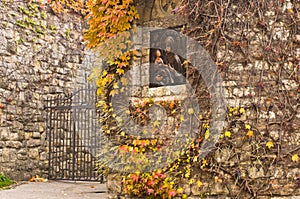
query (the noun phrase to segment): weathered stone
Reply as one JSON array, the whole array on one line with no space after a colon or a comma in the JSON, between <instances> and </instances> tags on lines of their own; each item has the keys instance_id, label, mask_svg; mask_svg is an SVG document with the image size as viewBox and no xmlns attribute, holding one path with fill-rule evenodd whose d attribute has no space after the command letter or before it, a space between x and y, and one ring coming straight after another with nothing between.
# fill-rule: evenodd
<instances>
[{"instance_id":1,"label":"weathered stone","mask_svg":"<svg viewBox=\"0 0 300 199\"><path fill-rule=\"evenodd\" d=\"M2 147L3 149L5 145L6 145L4 141L0 141L0 150Z\"/></svg>"},{"instance_id":2,"label":"weathered stone","mask_svg":"<svg viewBox=\"0 0 300 199\"><path fill-rule=\"evenodd\" d=\"M108 193L120 194L122 191L122 187L121 183L122 179L120 175L117 172L116 174L112 174L108 175L107 180L106 187L107 185Z\"/></svg>"},{"instance_id":3,"label":"weathered stone","mask_svg":"<svg viewBox=\"0 0 300 199\"><path fill-rule=\"evenodd\" d=\"M41 134L38 132L33 132L32 137L33 138L37 139L41 138Z\"/></svg>"},{"instance_id":4,"label":"weathered stone","mask_svg":"<svg viewBox=\"0 0 300 199\"><path fill-rule=\"evenodd\" d=\"M264 171L262 167L258 167L260 168L258 170L257 167L253 166L248 169L249 177L254 179L257 178L264 177Z\"/></svg>"},{"instance_id":5,"label":"weathered stone","mask_svg":"<svg viewBox=\"0 0 300 199\"><path fill-rule=\"evenodd\" d=\"M22 147L22 143L19 141L6 141L6 146L9 148L14 148L18 149Z\"/></svg>"},{"instance_id":6,"label":"weathered stone","mask_svg":"<svg viewBox=\"0 0 300 199\"><path fill-rule=\"evenodd\" d=\"M18 151L17 155L17 159L20 160L27 160L28 156L27 155L27 150L26 149L22 149Z\"/></svg>"},{"instance_id":7,"label":"weathered stone","mask_svg":"<svg viewBox=\"0 0 300 199\"><path fill-rule=\"evenodd\" d=\"M9 128L7 127L0 127L0 140L4 140L2 141L8 140L8 139L10 132Z\"/></svg>"},{"instance_id":8,"label":"weathered stone","mask_svg":"<svg viewBox=\"0 0 300 199\"><path fill-rule=\"evenodd\" d=\"M12 42L7 42L7 51L12 54L16 54L17 52L17 48L16 43Z\"/></svg>"},{"instance_id":9,"label":"weathered stone","mask_svg":"<svg viewBox=\"0 0 300 199\"><path fill-rule=\"evenodd\" d=\"M27 146L30 147L37 147L41 145L41 140L35 139L31 139L27 141Z\"/></svg>"},{"instance_id":10,"label":"weathered stone","mask_svg":"<svg viewBox=\"0 0 300 199\"><path fill-rule=\"evenodd\" d=\"M44 152L43 152L41 153L40 154L40 160L43 161L48 159L48 153Z\"/></svg>"},{"instance_id":11,"label":"weathered stone","mask_svg":"<svg viewBox=\"0 0 300 199\"><path fill-rule=\"evenodd\" d=\"M39 159L39 153L37 148L33 148L35 149L29 149L28 154L29 158L33 159L37 159L35 160Z\"/></svg>"}]
</instances>

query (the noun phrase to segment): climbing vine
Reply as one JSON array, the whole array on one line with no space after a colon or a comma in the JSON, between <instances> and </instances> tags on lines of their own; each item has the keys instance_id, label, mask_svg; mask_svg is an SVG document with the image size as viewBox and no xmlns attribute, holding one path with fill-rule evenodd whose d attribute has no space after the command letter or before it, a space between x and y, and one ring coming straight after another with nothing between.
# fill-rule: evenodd
<instances>
[{"instance_id":1,"label":"climbing vine","mask_svg":"<svg viewBox=\"0 0 300 199\"><path fill-rule=\"evenodd\" d=\"M213 151L206 158L199 158L200 149L199 145L210 136L209 125L210 115L196 115L202 124L197 137L189 143L188 151L177 151L181 156L161 169L145 173L133 172L125 174L122 181L125 193L137 196L169 198L177 196L185 198L191 194L188 189L180 186L185 184L201 197L210 194L202 190L213 189L219 185L225 188L227 195L234 197L243 197L263 195L278 191L274 172L270 168L277 167L283 169L283 163L287 163L291 168L299 166L299 120L296 116L299 112L300 72L299 43L299 4L295 1L280 0L260 1L252 0L248 1L228 0L184 0L173 12L181 15L188 17L187 33L205 47L217 65L220 72L226 82L238 81L233 77L238 75L240 84L225 87L233 94L229 100L244 99L243 106L229 107L226 121L227 125ZM102 109L101 118L104 133L110 141L118 143L114 148L108 147L106 151L113 152L116 158L130 158L134 161L146 164L148 160L145 152L160 152L161 146L167 141L156 139L142 139L118 128L118 124L125 122L113 114L113 108L110 102L111 98L125 92L128 81L124 76L137 52L131 49L131 32L134 23L139 17L132 0L120 0L73 1L58 0L48 1L54 11L59 12L75 11L88 19L88 28L85 32L86 45L93 49L108 49L102 52L101 56L105 57L103 68L94 71L93 75L96 79L100 99L97 105ZM153 99L148 99L141 103L134 104L127 110L122 110L142 126L152 122L149 117L149 109L154 103ZM160 103L167 111L168 116L174 115L175 121L179 122L185 118L181 118L179 100ZM287 180L294 181L295 186L290 189L297 190L299 186L300 178ZM160 126L159 121L152 121L153 129ZM231 73L233 67L239 67L236 74ZM193 109L187 109L188 115L194 115ZM211 185L204 185L208 178ZM98 155L104 159L105 153ZM136 161L136 157L143 158Z\"/></svg>"}]
</instances>

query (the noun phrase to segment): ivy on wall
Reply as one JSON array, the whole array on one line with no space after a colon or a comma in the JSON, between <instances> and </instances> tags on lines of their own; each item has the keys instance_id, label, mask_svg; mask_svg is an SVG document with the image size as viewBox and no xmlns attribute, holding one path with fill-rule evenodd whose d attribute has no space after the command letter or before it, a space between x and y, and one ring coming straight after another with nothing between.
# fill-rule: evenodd
<instances>
[{"instance_id":1,"label":"ivy on wall","mask_svg":"<svg viewBox=\"0 0 300 199\"><path fill-rule=\"evenodd\" d=\"M189 19L187 32L209 51L225 80L232 80L229 72L234 65L241 64L241 70L247 73L249 77L241 87L251 86L254 91L246 96L240 95L246 98L263 97L263 102L252 101L243 107L237 106L228 108L227 126L213 152L203 159L196 158L200 152L198 146L204 139L209 139L209 126L208 122L209 115L204 118L197 115L203 122L201 133L191 144L189 150L183 152L181 158L161 170L145 173L131 173L123 176L124 193L139 196L170 198L180 195L183 199L189 195L182 186L183 181L191 187L198 187L200 195L210 194L202 190L205 179L199 177L195 180L196 173L209 173L214 177L211 183L219 184L225 188L230 196L242 195L255 197L261 194L264 195L275 190L271 187L276 187L272 178L273 173L268 173L268 168L277 167L282 168L282 163L287 163L292 167L299 165L299 149L297 138L299 134L299 124L296 115L299 111L299 102L298 98L300 89L299 80L300 61L298 52L299 46L299 5L291 1L239 1L183 0L180 6L175 9L175 13L186 15ZM137 52L131 50L130 35L127 31L132 29L133 22L139 18L132 0L122 1L115 0L79 1L48 1L54 11L65 12L73 11L85 16L88 21L89 27L84 34L89 47L95 49L110 49L101 53L105 58L105 70L97 70L92 74L97 78L98 94L101 98L98 105L102 110L102 119L104 131L109 139L114 139L120 143L117 155L120 158L124 156L124 152L134 154L138 153L143 154L149 150L159 150L161 142L157 141L142 140L137 137L128 137L127 133L113 127L117 126L119 120L112 115L112 107L108 99L122 92L117 82L119 78L125 88L128 82L122 76L128 70L131 61ZM132 107L128 114L142 124L147 122L147 110L152 100L148 100L141 106ZM288 80L295 82L297 89L287 89L288 85L284 83ZM168 106L168 111L176 113L176 106L171 106L172 101ZM293 179L296 190L300 179ZM274 130L279 132L277 137L270 135ZM28 26L33 25L29 20L23 23ZM234 191L229 183L239 188ZM270 120L272 114L277 114L274 120ZM254 81L250 76L257 77ZM259 66L253 63L262 63ZM258 125L263 123L263 127Z\"/></svg>"}]
</instances>

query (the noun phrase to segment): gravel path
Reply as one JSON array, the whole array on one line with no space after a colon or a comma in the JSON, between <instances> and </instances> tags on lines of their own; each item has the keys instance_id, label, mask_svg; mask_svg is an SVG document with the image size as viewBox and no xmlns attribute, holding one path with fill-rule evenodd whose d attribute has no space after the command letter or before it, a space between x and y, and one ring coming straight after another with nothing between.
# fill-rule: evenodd
<instances>
[{"instance_id":1,"label":"gravel path","mask_svg":"<svg viewBox=\"0 0 300 199\"><path fill-rule=\"evenodd\" d=\"M107 195L106 194L106 185L95 182L80 182L58 181L50 181L48 182L30 182L16 186L15 188L4 190L0 190L0 199L105 199Z\"/></svg>"}]
</instances>

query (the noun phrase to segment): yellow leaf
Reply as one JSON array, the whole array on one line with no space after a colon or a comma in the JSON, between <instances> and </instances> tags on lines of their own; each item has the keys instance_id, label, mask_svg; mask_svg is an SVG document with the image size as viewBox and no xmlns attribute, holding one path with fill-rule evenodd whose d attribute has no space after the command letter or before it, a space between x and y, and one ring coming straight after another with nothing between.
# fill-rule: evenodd
<instances>
[{"instance_id":1,"label":"yellow leaf","mask_svg":"<svg viewBox=\"0 0 300 199\"><path fill-rule=\"evenodd\" d=\"M124 74L124 70L120 68L117 68L116 73L120 74L118 75Z\"/></svg>"},{"instance_id":2,"label":"yellow leaf","mask_svg":"<svg viewBox=\"0 0 300 199\"><path fill-rule=\"evenodd\" d=\"M294 154L292 157L292 161L294 162L298 162L299 158L298 154Z\"/></svg>"},{"instance_id":3,"label":"yellow leaf","mask_svg":"<svg viewBox=\"0 0 300 199\"><path fill-rule=\"evenodd\" d=\"M125 132L123 130L121 133L121 136L125 136Z\"/></svg>"},{"instance_id":4,"label":"yellow leaf","mask_svg":"<svg viewBox=\"0 0 300 199\"><path fill-rule=\"evenodd\" d=\"M189 108L188 110L188 114L192 115L194 112L193 108Z\"/></svg>"},{"instance_id":5,"label":"yellow leaf","mask_svg":"<svg viewBox=\"0 0 300 199\"><path fill-rule=\"evenodd\" d=\"M116 119L118 123L122 123L122 118L120 117L116 117Z\"/></svg>"},{"instance_id":6,"label":"yellow leaf","mask_svg":"<svg viewBox=\"0 0 300 199\"><path fill-rule=\"evenodd\" d=\"M227 131L223 134L227 137L230 138L231 134L231 132L229 131Z\"/></svg>"},{"instance_id":7,"label":"yellow leaf","mask_svg":"<svg viewBox=\"0 0 300 199\"><path fill-rule=\"evenodd\" d=\"M244 108L240 108L239 111L242 115L245 111L245 109Z\"/></svg>"},{"instance_id":8,"label":"yellow leaf","mask_svg":"<svg viewBox=\"0 0 300 199\"><path fill-rule=\"evenodd\" d=\"M274 147L274 145L272 141L268 141L266 144L266 145L269 149L273 147Z\"/></svg>"},{"instance_id":9,"label":"yellow leaf","mask_svg":"<svg viewBox=\"0 0 300 199\"><path fill-rule=\"evenodd\" d=\"M118 94L118 90L111 90L110 93L111 96L113 96L117 94Z\"/></svg>"},{"instance_id":10,"label":"yellow leaf","mask_svg":"<svg viewBox=\"0 0 300 199\"><path fill-rule=\"evenodd\" d=\"M252 129L251 128L251 126L249 124L245 124L245 128L248 130Z\"/></svg>"},{"instance_id":11,"label":"yellow leaf","mask_svg":"<svg viewBox=\"0 0 300 199\"><path fill-rule=\"evenodd\" d=\"M183 122L184 120L184 116L182 114L180 117L180 122Z\"/></svg>"},{"instance_id":12,"label":"yellow leaf","mask_svg":"<svg viewBox=\"0 0 300 199\"><path fill-rule=\"evenodd\" d=\"M158 127L160 124L161 123L157 120L153 122L154 127Z\"/></svg>"},{"instance_id":13,"label":"yellow leaf","mask_svg":"<svg viewBox=\"0 0 300 199\"><path fill-rule=\"evenodd\" d=\"M253 136L254 134L255 133L251 130L248 130L247 134L246 134L249 138Z\"/></svg>"},{"instance_id":14,"label":"yellow leaf","mask_svg":"<svg viewBox=\"0 0 300 199\"><path fill-rule=\"evenodd\" d=\"M202 186L202 183L199 179L197 182L197 186L200 187Z\"/></svg>"},{"instance_id":15,"label":"yellow leaf","mask_svg":"<svg viewBox=\"0 0 300 199\"><path fill-rule=\"evenodd\" d=\"M114 83L113 86L114 90L115 89L119 88L118 84L116 83Z\"/></svg>"},{"instance_id":16,"label":"yellow leaf","mask_svg":"<svg viewBox=\"0 0 300 199\"><path fill-rule=\"evenodd\" d=\"M182 189L184 188L178 188L177 191L178 194L182 194L184 190Z\"/></svg>"},{"instance_id":17,"label":"yellow leaf","mask_svg":"<svg viewBox=\"0 0 300 199\"><path fill-rule=\"evenodd\" d=\"M187 194L183 194L182 197L182 199L186 199L187 198Z\"/></svg>"},{"instance_id":18,"label":"yellow leaf","mask_svg":"<svg viewBox=\"0 0 300 199\"><path fill-rule=\"evenodd\" d=\"M185 173L185 178L189 178L190 177L190 173L186 172L188 173Z\"/></svg>"},{"instance_id":19,"label":"yellow leaf","mask_svg":"<svg viewBox=\"0 0 300 199\"><path fill-rule=\"evenodd\" d=\"M197 162L197 157L196 155L193 159L193 162Z\"/></svg>"},{"instance_id":20,"label":"yellow leaf","mask_svg":"<svg viewBox=\"0 0 300 199\"><path fill-rule=\"evenodd\" d=\"M204 137L206 139L208 139L210 135L210 132L208 128L205 132Z\"/></svg>"},{"instance_id":21,"label":"yellow leaf","mask_svg":"<svg viewBox=\"0 0 300 199\"><path fill-rule=\"evenodd\" d=\"M222 179L220 177L216 176L215 176L214 180L216 181L214 182L222 183Z\"/></svg>"},{"instance_id":22,"label":"yellow leaf","mask_svg":"<svg viewBox=\"0 0 300 199\"><path fill-rule=\"evenodd\" d=\"M204 158L202 158L202 163L201 168L203 168L208 165L207 160Z\"/></svg>"},{"instance_id":23,"label":"yellow leaf","mask_svg":"<svg viewBox=\"0 0 300 199\"><path fill-rule=\"evenodd\" d=\"M122 85L126 86L128 83L127 78L123 77L120 79L120 80L122 84Z\"/></svg>"},{"instance_id":24,"label":"yellow leaf","mask_svg":"<svg viewBox=\"0 0 300 199\"><path fill-rule=\"evenodd\" d=\"M107 75L108 73L105 69L102 73L102 75L103 77Z\"/></svg>"}]
</instances>

